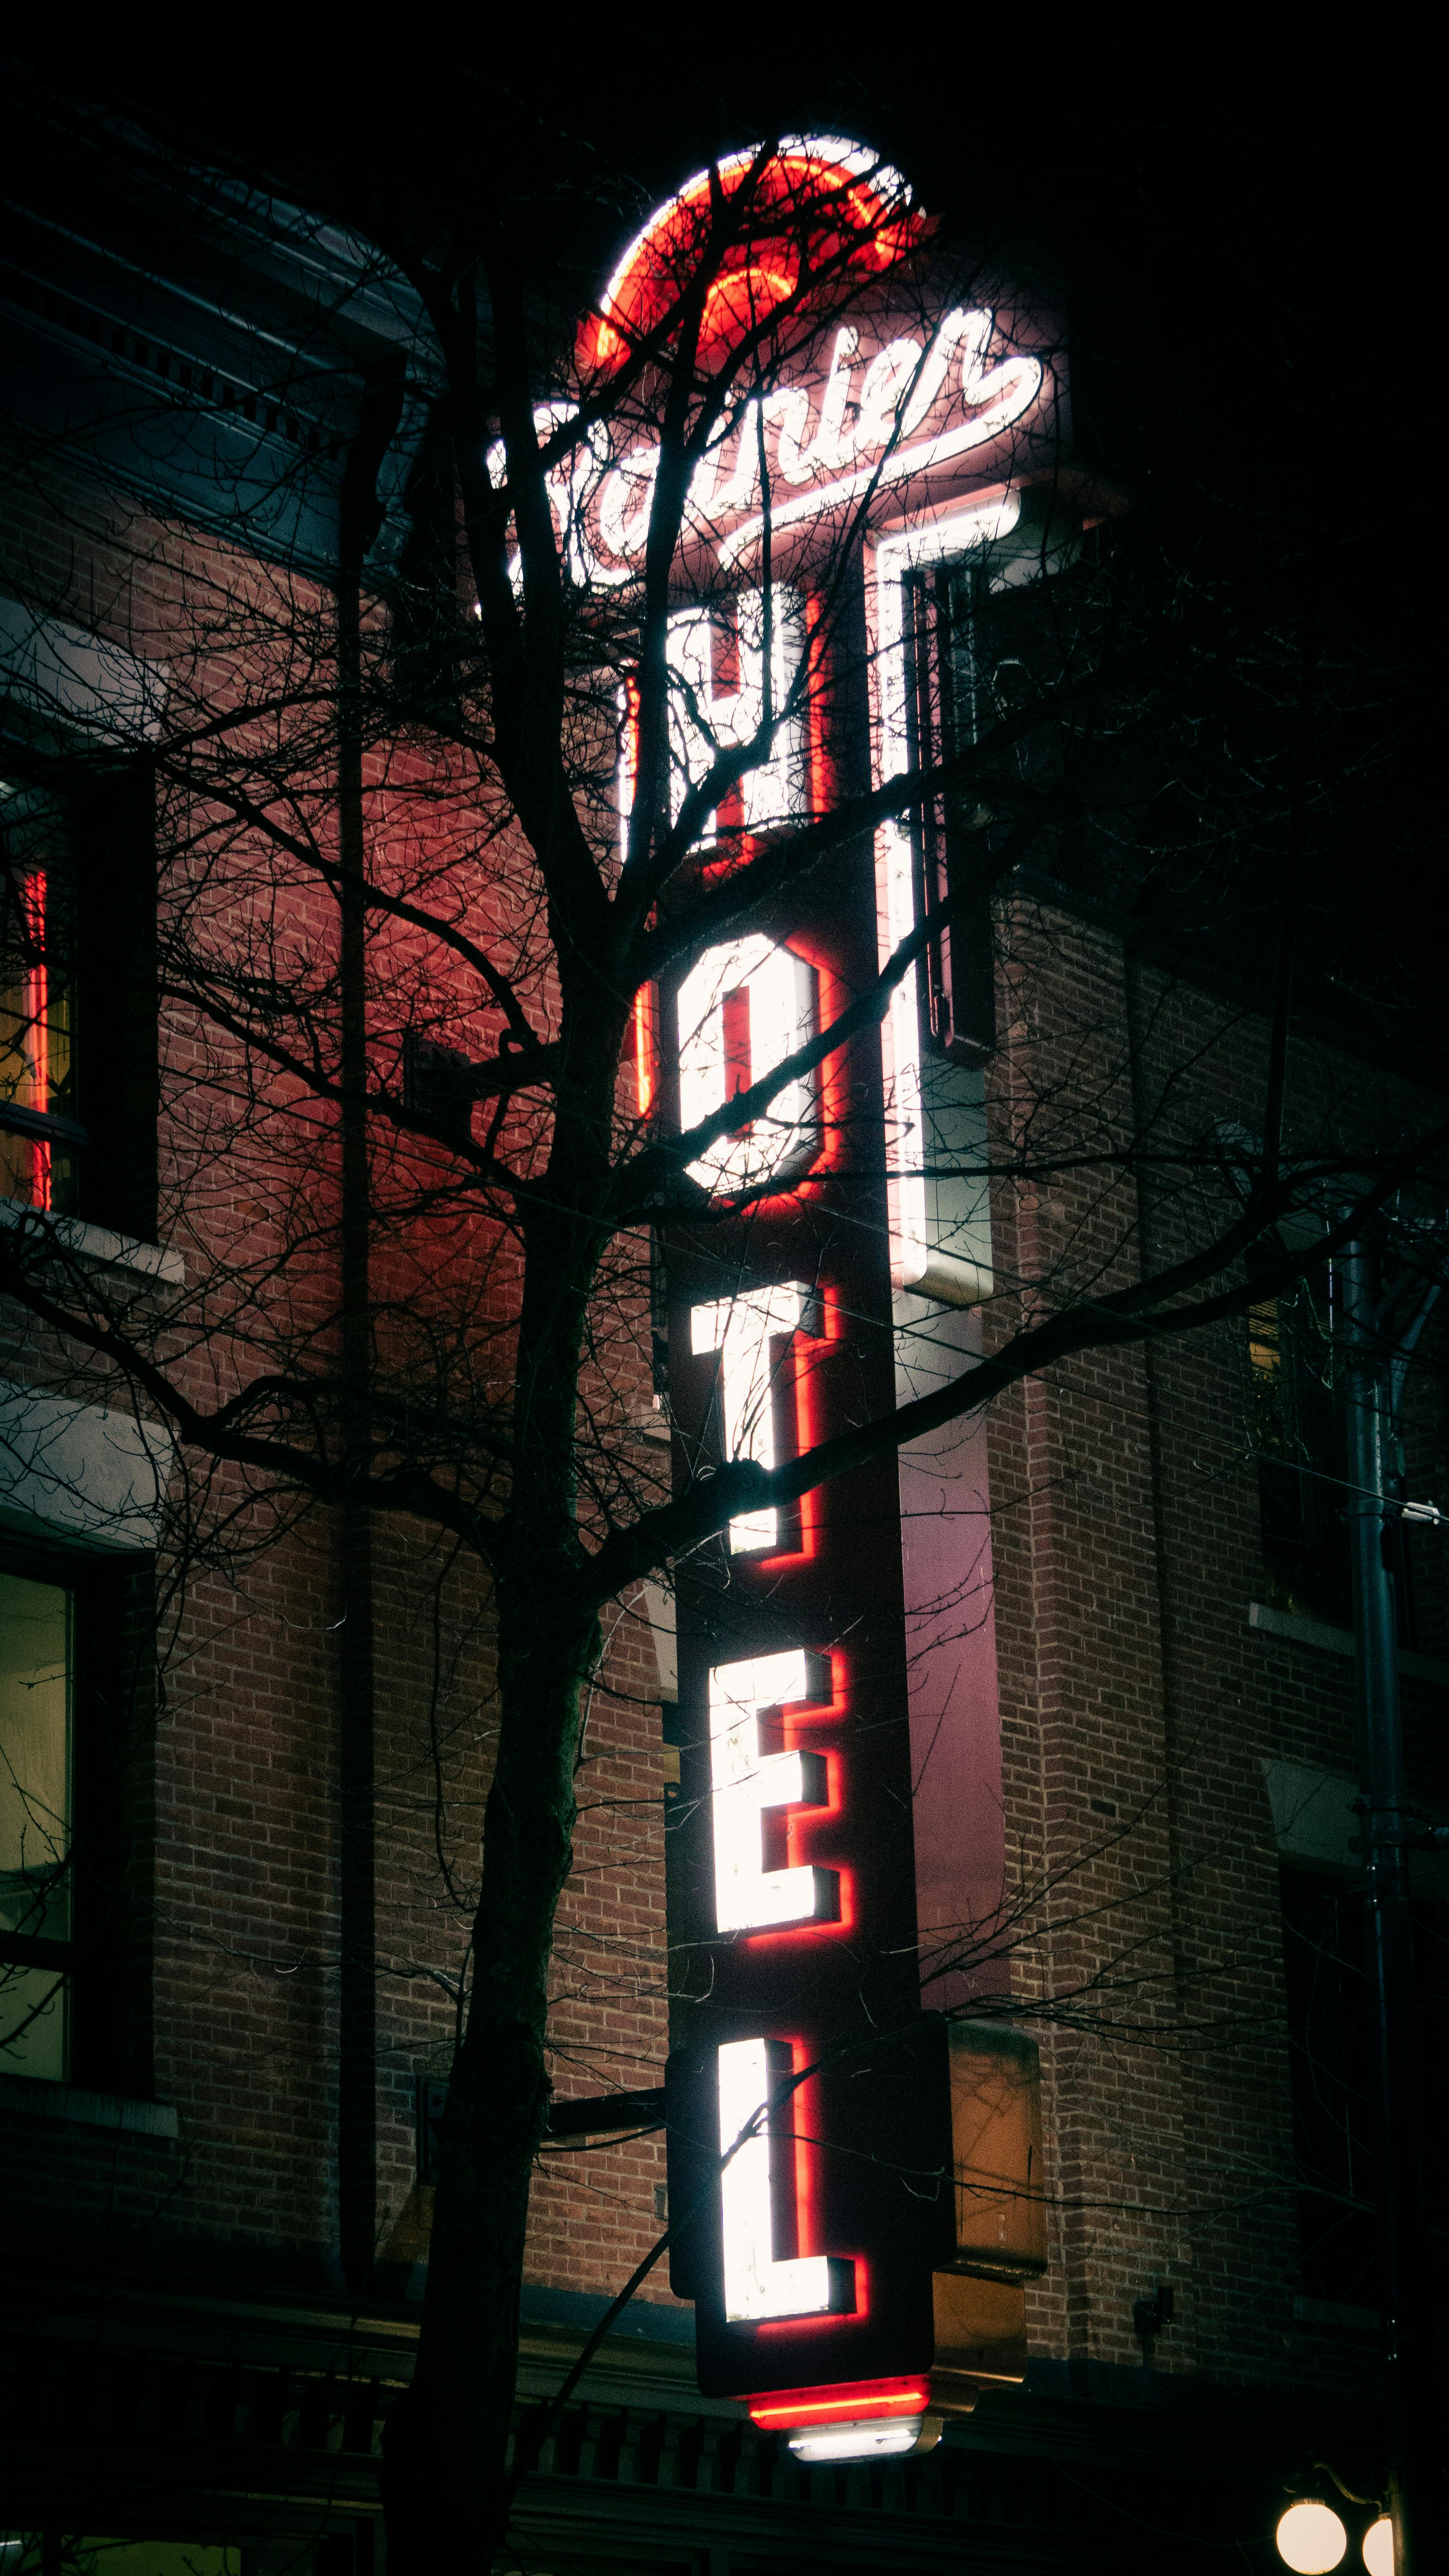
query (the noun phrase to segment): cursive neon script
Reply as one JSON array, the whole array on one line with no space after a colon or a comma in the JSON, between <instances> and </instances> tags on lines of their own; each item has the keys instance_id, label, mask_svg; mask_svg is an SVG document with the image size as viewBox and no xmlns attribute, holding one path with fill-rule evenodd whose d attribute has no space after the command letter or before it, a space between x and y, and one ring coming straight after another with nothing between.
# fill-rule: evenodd
<instances>
[{"instance_id":1,"label":"cursive neon script","mask_svg":"<svg viewBox=\"0 0 1449 2576\"><path fill-rule=\"evenodd\" d=\"M838 329L824 380L783 384L747 401L695 469L685 510L684 543L711 545L726 568L750 554L765 533L797 528L878 488L927 473L990 442L1024 415L1042 390L1042 360L1023 353L988 359L996 318L988 309L950 310L927 340L902 332L864 357L855 325ZM642 444L619 457L603 427L595 427L571 460L549 476L549 491L572 572L582 583L616 589L637 577L647 544L660 452L657 444ZM548 436L568 417L565 405L539 405L535 425ZM502 481L502 444L488 453L493 480Z\"/></svg>"}]
</instances>

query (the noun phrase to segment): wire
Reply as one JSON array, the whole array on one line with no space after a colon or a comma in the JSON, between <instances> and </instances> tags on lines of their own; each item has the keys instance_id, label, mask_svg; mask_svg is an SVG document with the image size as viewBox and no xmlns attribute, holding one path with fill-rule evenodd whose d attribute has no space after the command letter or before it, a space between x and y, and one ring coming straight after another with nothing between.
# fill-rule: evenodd
<instances>
[{"instance_id":1,"label":"wire","mask_svg":"<svg viewBox=\"0 0 1449 2576\"><path fill-rule=\"evenodd\" d=\"M1359 1486L1351 1480L1262 1447L1251 1447L1241 1455L1260 1463L1268 1463L1285 1467L1289 1472L1328 1484L1360 1499L1377 1504L1382 1511L1396 1513L1404 1520L1441 1526L1449 1522L1449 1515L1432 1502L1407 1502Z\"/></svg>"}]
</instances>

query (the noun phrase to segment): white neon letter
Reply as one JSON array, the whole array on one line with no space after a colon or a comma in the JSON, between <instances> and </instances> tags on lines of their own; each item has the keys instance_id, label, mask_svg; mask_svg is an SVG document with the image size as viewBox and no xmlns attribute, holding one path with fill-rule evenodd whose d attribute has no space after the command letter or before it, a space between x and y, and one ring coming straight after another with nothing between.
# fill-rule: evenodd
<instances>
[{"instance_id":1,"label":"white neon letter","mask_svg":"<svg viewBox=\"0 0 1449 2576\"><path fill-rule=\"evenodd\" d=\"M707 951L680 986L677 1003L681 1127L686 1132L724 1105L734 1091L759 1081L811 1039L816 1027L816 977L813 968L791 951L757 933ZM722 1137L687 1168L706 1187L736 1190L794 1176L812 1160L819 1149L816 1076L813 1071L781 1085L767 1111L739 1134ZM733 1007L737 1027L747 1033L746 1061L730 1062L725 1023L727 1002Z\"/></svg>"},{"instance_id":2,"label":"white neon letter","mask_svg":"<svg viewBox=\"0 0 1449 2576\"><path fill-rule=\"evenodd\" d=\"M813 1688L804 1648L711 1668L710 1683L711 1808L714 1845L717 1928L724 1933L835 1919L839 1911L838 1873L809 1865L766 1871L763 1865L762 1817L766 1809L827 1804L826 1768L822 1755L797 1751L762 1754L759 1731L760 1711L829 1695Z\"/></svg>"},{"instance_id":3,"label":"white neon letter","mask_svg":"<svg viewBox=\"0 0 1449 2576\"><path fill-rule=\"evenodd\" d=\"M852 366L859 344L858 330L851 324L838 330L821 403L817 433L806 460L811 466L837 471L848 462L852 442L845 432L845 414L850 392Z\"/></svg>"},{"instance_id":4,"label":"white neon letter","mask_svg":"<svg viewBox=\"0 0 1449 2576\"><path fill-rule=\"evenodd\" d=\"M669 619L665 640L670 687L674 814L679 812L687 786L705 778L720 750L744 746L755 738L765 720L765 663L768 644L772 733L762 755L740 783L743 828L756 831L803 814L807 805L804 710L799 706L782 721L805 642L803 603L799 594L778 584L768 593L752 589L734 598L738 683L734 691L716 691L713 668L715 617L706 609L682 610ZM717 827L711 814L701 838L712 838Z\"/></svg>"},{"instance_id":5,"label":"white neon letter","mask_svg":"<svg viewBox=\"0 0 1449 2576\"><path fill-rule=\"evenodd\" d=\"M771 1336L795 1333L802 1325L819 1339L818 1302L810 1288L793 1281L691 1308L691 1336L694 1355L719 1351L725 1455L729 1459L748 1459L770 1469L775 1465ZM779 1513L773 1506L735 1517L730 1524L730 1547L736 1553L775 1548L779 1535Z\"/></svg>"},{"instance_id":6,"label":"white neon letter","mask_svg":"<svg viewBox=\"0 0 1449 2576\"><path fill-rule=\"evenodd\" d=\"M894 436L900 435L908 388L919 383L924 371L924 355L921 343L909 336L891 340L875 354L862 379L855 435L857 453L864 455L882 447Z\"/></svg>"},{"instance_id":7,"label":"white neon letter","mask_svg":"<svg viewBox=\"0 0 1449 2576\"><path fill-rule=\"evenodd\" d=\"M599 531L605 546L612 556L629 558L644 551L661 453L659 446L638 448L625 455L603 481L598 508Z\"/></svg>"},{"instance_id":8,"label":"white neon letter","mask_svg":"<svg viewBox=\"0 0 1449 2576\"><path fill-rule=\"evenodd\" d=\"M822 2255L775 2259L769 2118L767 2109L756 2134L737 2150L721 2175L724 2293L725 2315L730 2322L756 2322L854 2310L854 2262ZM721 2153L727 2153L751 2118L767 2104L772 2082L789 2077L790 2055L786 2046L759 2038L724 2044L718 2051Z\"/></svg>"},{"instance_id":9,"label":"white neon letter","mask_svg":"<svg viewBox=\"0 0 1449 2576\"><path fill-rule=\"evenodd\" d=\"M1001 502L977 503L927 527L882 540L876 549L875 576L878 775L883 782L908 771L912 757L908 722L903 583L911 569L959 556L1010 533L1020 514L1020 495L1012 492ZM895 1168L887 1187L893 1284L909 1289L927 1281L939 1259L929 1235L925 1168L927 1160L916 979L912 973L895 986L885 1036L888 1156ZM901 820L890 820L877 833L878 940L882 965L914 928L917 916L910 832ZM963 315L963 323L990 325L990 315ZM977 342L967 337L966 364Z\"/></svg>"}]
</instances>

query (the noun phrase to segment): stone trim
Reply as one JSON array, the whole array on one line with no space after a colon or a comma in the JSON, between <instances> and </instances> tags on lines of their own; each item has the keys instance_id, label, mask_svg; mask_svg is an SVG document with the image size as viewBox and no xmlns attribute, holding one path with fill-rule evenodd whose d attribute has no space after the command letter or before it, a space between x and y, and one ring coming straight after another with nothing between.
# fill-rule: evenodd
<instances>
[{"instance_id":1,"label":"stone trim","mask_svg":"<svg viewBox=\"0 0 1449 2576\"><path fill-rule=\"evenodd\" d=\"M178 2114L173 2105L92 2092L36 2078L0 2074L0 2114L42 2118L117 2132L174 2139L179 2135Z\"/></svg>"},{"instance_id":2,"label":"stone trim","mask_svg":"<svg viewBox=\"0 0 1449 2576\"><path fill-rule=\"evenodd\" d=\"M179 1287L185 1284L185 1262L179 1252L70 1217L39 1210L24 1202L0 1197L0 1228L31 1231L52 1241L58 1253L91 1265L124 1272L143 1282Z\"/></svg>"},{"instance_id":3,"label":"stone trim","mask_svg":"<svg viewBox=\"0 0 1449 2576\"><path fill-rule=\"evenodd\" d=\"M1296 1614L1285 1613L1255 1600L1249 1604L1248 1624L1251 1629L1352 1659L1354 1652L1354 1632ZM1403 1650L1398 1658L1402 1675L1449 1687L1449 1662Z\"/></svg>"}]
</instances>

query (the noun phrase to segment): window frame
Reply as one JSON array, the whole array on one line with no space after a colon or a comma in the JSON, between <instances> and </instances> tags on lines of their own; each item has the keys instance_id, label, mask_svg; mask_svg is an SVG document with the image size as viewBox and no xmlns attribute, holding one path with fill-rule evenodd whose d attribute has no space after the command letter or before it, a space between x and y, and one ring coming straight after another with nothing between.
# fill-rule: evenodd
<instances>
[{"instance_id":1,"label":"window frame","mask_svg":"<svg viewBox=\"0 0 1449 2576\"><path fill-rule=\"evenodd\" d=\"M66 1942L0 1932L0 1961L55 1966L68 1978L66 2066L59 2083L147 2097L153 2086L152 1969L153 1764L149 1756L154 1710L155 1558L144 1550L73 1547L35 1532L0 1525L0 1572L67 1589L73 1598L71 1700L70 1928ZM21 1955L39 1938L47 1955L35 1960Z\"/></svg>"},{"instance_id":2,"label":"window frame","mask_svg":"<svg viewBox=\"0 0 1449 2576\"><path fill-rule=\"evenodd\" d=\"M0 1575L64 1592L67 1601L66 1744L65 1868L67 1875L67 1930L65 1935L0 1928L0 1969L53 1971L63 1990L62 2074L57 2080L69 2080L71 2003L76 1957L73 1857L75 1848L75 1707L77 1602L74 1575L59 1568L51 1551L18 1550L0 1545ZM0 2072L28 2072L0 2054Z\"/></svg>"},{"instance_id":3,"label":"window frame","mask_svg":"<svg viewBox=\"0 0 1449 2576\"><path fill-rule=\"evenodd\" d=\"M0 824L19 833L19 845L7 849L0 895L7 923L14 911L19 946L37 940L38 954L25 954L17 972L24 988L43 975L47 1059L51 1054L52 995L57 986L64 997L61 1009L71 1024L66 1034L74 1082L76 1062L76 978L73 934L65 943L72 953L60 958L56 922L76 902L70 824L65 804L48 789L26 785L11 790L0 805ZM41 1150L33 1158L30 1205L69 1217L79 1214L80 1180L56 1195L46 1157L44 1187L34 1188L34 1169L48 1148L72 1156L89 1147L91 1140L84 1123L67 1114L0 1097L0 1130ZM41 915L22 889L37 878L46 886L45 909ZM49 898L58 884L65 886L69 902L57 904ZM23 1017L21 1035L33 1038L37 1022ZM54 1072L47 1061L44 1079L48 1093ZM29 992L22 1011L32 1008Z\"/></svg>"},{"instance_id":4,"label":"window frame","mask_svg":"<svg viewBox=\"0 0 1449 2576\"><path fill-rule=\"evenodd\" d=\"M0 1130L67 1150L77 1161L72 1204L48 1200L49 1212L150 1243L157 1238L159 1161L159 1022L154 762L146 755L90 765L79 775L72 760L27 758L10 737L0 737L0 767L14 788L0 812L56 837L74 916L68 972L76 1116L32 1110L24 1104L0 1103Z\"/></svg>"},{"instance_id":5,"label":"window frame","mask_svg":"<svg viewBox=\"0 0 1449 2576\"><path fill-rule=\"evenodd\" d=\"M1303 2294L1343 2307L1376 2308L1381 2294L1377 2226L1378 2160L1372 2065L1373 2041L1364 1964L1363 1891L1350 1874L1287 1857L1280 1860L1280 1901L1300 2278ZM1420 2098L1418 2131L1431 2217L1427 2250L1442 2294L1449 2281L1449 2238L1433 2218L1449 2180L1448 2092L1443 2043L1449 2023L1449 1912L1434 1900L1416 1896L1413 1905L1416 2005L1415 2056ZM1306 1919L1316 1907L1321 1927L1315 1937ZM1331 1912L1331 1936L1322 1934Z\"/></svg>"}]
</instances>

